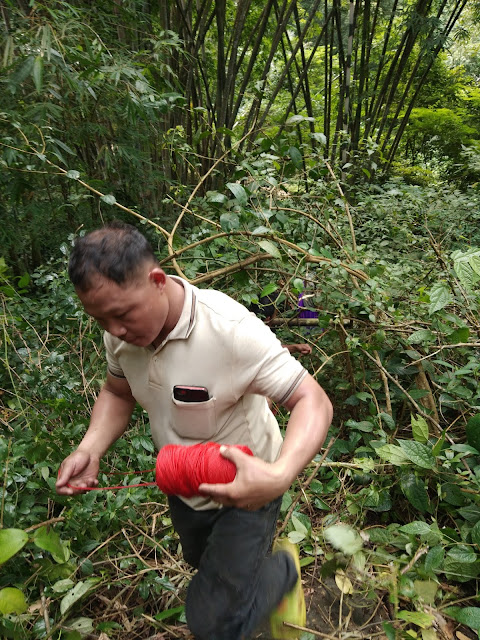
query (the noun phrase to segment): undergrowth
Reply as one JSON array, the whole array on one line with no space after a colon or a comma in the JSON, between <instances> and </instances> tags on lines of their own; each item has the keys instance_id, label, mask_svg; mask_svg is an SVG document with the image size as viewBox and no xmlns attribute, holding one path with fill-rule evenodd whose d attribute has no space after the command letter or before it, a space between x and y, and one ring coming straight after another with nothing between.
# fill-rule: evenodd
<instances>
[{"instance_id":1,"label":"undergrowth","mask_svg":"<svg viewBox=\"0 0 480 640\"><path fill-rule=\"evenodd\" d=\"M258 160L255 175L239 164L235 183L189 202L190 218L183 210L172 238L170 255L162 242L159 256L168 272L178 271L200 286L217 286L247 305L268 293L277 295L278 317L273 324L283 342L309 342L313 353L302 361L328 392L335 406L335 417L325 447L284 497L278 531L300 545L310 617L302 638L325 637L450 638L456 628L475 635L480 628L477 581L480 571L480 437L465 435L465 425L480 409L478 338L480 259L478 194L454 192L446 186L416 187L395 181L346 195L335 181L310 183L308 191L281 182L272 157ZM10 276L7 265L0 263L2 312L0 395L2 485L0 507L0 635L6 638L103 639L189 637L184 618L184 594L191 572L183 560L163 495L154 487L90 493L73 498L56 496L54 486L58 465L80 439L105 372L99 330L84 316L66 279L65 245L57 261L19 279ZM149 434L148 416L137 406L131 428L102 462L101 485L137 483L153 478L138 472L154 468L155 453ZM320 315L316 320L298 320L298 295ZM279 423L284 427L288 416L278 408ZM327 592L333 597L326 612Z\"/></svg>"}]
</instances>

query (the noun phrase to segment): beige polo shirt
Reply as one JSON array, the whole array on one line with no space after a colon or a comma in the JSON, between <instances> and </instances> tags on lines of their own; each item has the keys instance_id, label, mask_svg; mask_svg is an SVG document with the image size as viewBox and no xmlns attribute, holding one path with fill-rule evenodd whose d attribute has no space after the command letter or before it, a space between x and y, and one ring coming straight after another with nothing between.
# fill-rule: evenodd
<instances>
[{"instance_id":1,"label":"beige polo shirt","mask_svg":"<svg viewBox=\"0 0 480 640\"><path fill-rule=\"evenodd\" d=\"M178 323L158 348L130 345L105 332L104 339L107 355L108 369L112 375L126 378L137 401L149 414L152 437L158 450L168 443L189 445L209 441L225 444L240 444L250 446L255 456L272 463L279 455L282 439L277 421L268 407L266 396L281 404L288 399L307 373L303 366L285 349L272 331L252 313L228 296L216 290L200 289L175 276L169 276L184 286L185 293L184 304ZM207 387L210 398L207 402L187 403L173 398L174 385L191 385ZM195 509L205 509L219 506L202 496L183 500Z\"/></svg>"}]
</instances>

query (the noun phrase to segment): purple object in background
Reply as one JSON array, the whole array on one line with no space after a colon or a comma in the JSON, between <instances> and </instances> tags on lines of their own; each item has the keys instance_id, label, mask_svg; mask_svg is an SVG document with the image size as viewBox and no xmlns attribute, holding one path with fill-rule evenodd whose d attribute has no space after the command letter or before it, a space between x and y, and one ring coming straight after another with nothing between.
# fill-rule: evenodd
<instances>
[{"instance_id":1,"label":"purple object in background","mask_svg":"<svg viewBox=\"0 0 480 640\"><path fill-rule=\"evenodd\" d=\"M301 318L318 318L319 315L318 312L307 309L305 307L304 293L303 292L299 294L298 301L298 306L301 310L298 317Z\"/></svg>"}]
</instances>

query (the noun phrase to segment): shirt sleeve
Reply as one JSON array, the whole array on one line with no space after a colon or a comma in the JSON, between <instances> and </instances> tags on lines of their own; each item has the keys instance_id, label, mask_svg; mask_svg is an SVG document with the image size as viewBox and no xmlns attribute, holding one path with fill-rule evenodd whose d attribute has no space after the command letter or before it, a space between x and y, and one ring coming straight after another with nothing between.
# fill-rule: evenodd
<instances>
[{"instance_id":1,"label":"shirt sleeve","mask_svg":"<svg viewBox=\"0 0 480 640\"><path fill-rule=\"evenodd\" d=\"M115 350L113 342L113 336L105 331L103 337L103 339L106 350L107 369L110 374L117 378L125 378L125 375L115 355Z\"/></svg>"},{"instance_id":2,"label":"shirt sleeve","mask_svg":"<svg viewBox=\"0 0 480 640\"><path fill-rule=\"evenodd\" d=\"M236 386L240 393L249 393L267 396L279 404L285 403L308 373L300 362L290 354L288 350L282 346L275 334L260 320L253 315L239 321L234 338L234 378L237 382Z\"/></svg>"}]
</instances>

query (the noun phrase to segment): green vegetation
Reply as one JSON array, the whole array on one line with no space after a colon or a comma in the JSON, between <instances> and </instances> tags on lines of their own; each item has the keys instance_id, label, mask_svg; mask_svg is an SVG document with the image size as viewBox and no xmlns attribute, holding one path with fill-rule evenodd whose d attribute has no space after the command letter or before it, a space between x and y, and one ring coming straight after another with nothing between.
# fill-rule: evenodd
<instances>
[{"instance_id":1,"label":"green vegetation","mask_svg":"<svg viewBox=\"0 0 480 640\"><path fill-rule=\"evenodd\" d=\"M82 312L66 277L66 261L73 236L117 217L139 224L155 245L164 268L197 284L221 289L247 305L265 294L277 294L277 332L283 342L309 342L313 353L303 361L332 397L336 413L326 446L284 498L280 531L299 544L310 611L323 586L336 590L338 615L302 635L311 640L317 628L338 638L355 628L364 637L439 639L480 632L480 608L477 585L480 574L480 356L480 192L477 2L334 2L319 3L203 3L196 10L171 1L157 12L140 3L4 3L1 134L0 385L0 638L51 640L151 638L158 632L169 638L188 637L183 618L184 590L191 572L182 559L163 495L152 487L88 493L73 499L55 495L57 467L85 430L91 406L105 374L100 331ZM129 484L152 480L155 455L146 414L138 408L130 430L103 461L101 485ZM300 294L320 318L299 321L297 305ZM346 613L349 606L370 612L362 621Z\"/></svg>"}]
</instances>

